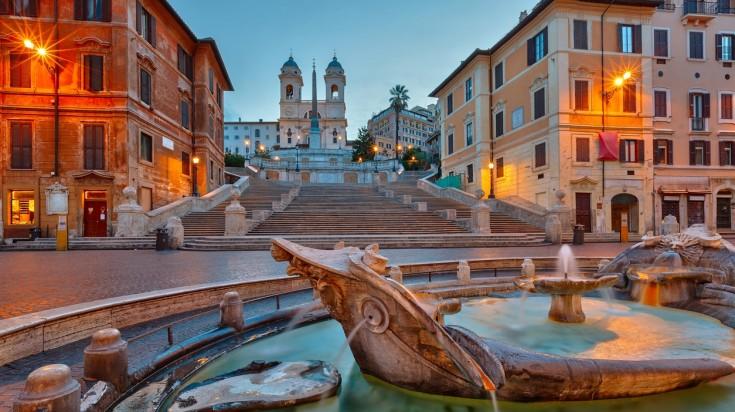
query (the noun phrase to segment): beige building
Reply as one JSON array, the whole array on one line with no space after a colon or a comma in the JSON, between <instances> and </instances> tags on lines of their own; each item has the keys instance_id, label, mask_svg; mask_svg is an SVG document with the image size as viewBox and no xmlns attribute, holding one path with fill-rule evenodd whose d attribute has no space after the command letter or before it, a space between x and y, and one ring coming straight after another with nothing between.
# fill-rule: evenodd
<instances>
[{"instance_id":1,"label":"beige building","mask_svg":"<svg viewBox=\"0 0 735 412\"><path fill-rule=\"evenodd\" d=\"M434 104L427 107L416 106L412 108L401 111L399 119L398 143L401 148L414 147L424 151L428 150L427 141L435 129L434 118ZM368 122L367 128L378 144L381 154L390 158L395 157L396 135L396 114L394 109L389 107L372 117Z\"/></svg>"},{"instance_id":2,"label":"beige building","mask_svg":"<svg viewBox=\"0 0 735 412\"><path fill-rule=\"evenodd\" d=\"M522 13L518 25L491 48L475 50L432 94L441 104L442 168L444 174L464 174L469 191L480 188L510 202L532 202L548 208L556 202L555 191L564 190L575 221L594 232L620 231L621 221L627 215L629 231L640 233L659 228L662 215L676 212L684 225L699 223L732 228L731 209L726 201L732 193L732 144L727 140L735 138L732 117L732 96L728 90L732 41L726 29L735 27L735 16L730 8L710 9L680 1L668 6L656 1L598 1L543 0L529 13ZM494 163L492 191L489 164Z\"/></svg>"}]
</instances>

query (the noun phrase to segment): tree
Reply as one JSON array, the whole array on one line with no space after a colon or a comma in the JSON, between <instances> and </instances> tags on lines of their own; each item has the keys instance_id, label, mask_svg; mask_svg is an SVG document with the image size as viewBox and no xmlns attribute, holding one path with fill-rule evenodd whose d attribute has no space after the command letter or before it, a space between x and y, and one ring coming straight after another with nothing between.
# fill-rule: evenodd
<instances>
[{"instance_id":1,"label":"tree","mask_svg":"<svg viewBox=\"0 0 735 412\"><path fill-rule=\"evenodd\" d=\"M229 153L225 153L225 166L228 167L244 167L245 160L244 156L243 156L239 154Z\"/></svg>"},{"instance_id":2,"label":"tree","mask_svg":"<svg viewBox=\"0 0 735 412\"><path fill-rule=\"evenodd\" d=\"M396 155L395 154L396 161L398 158L399 132L399 120L401 111L407 108L409 98L408 93L408 89L403 85L397 85L391 88L389 92L391 96L389 100L390 105L394 110L396 115L395 118L395 142L394 147Z\"/></svg>"},{"instance_id":3,"label":"tree","mask_svg":"<svg viewBox=\"0 0 735 412\"><path fill-rule=\"evenodd\" d=\"M375 153L373 149L375 142L373 137L366 127L359 128L357 139L352 144L353 148L352 159L354 161L364 161L373 160Z\"/></svg>"},{"instance_id":4,"label":"tree","mask_svg":"<svg viewBox=\"0 0 735 412\"><path fill-rule=\"evenodd\" d=\"M401 160L405 170L420 170L425 169L427 161L427 154L419 148L415 148L411 147L405 151L403 155Z\"/></svg>"}]
</instances>

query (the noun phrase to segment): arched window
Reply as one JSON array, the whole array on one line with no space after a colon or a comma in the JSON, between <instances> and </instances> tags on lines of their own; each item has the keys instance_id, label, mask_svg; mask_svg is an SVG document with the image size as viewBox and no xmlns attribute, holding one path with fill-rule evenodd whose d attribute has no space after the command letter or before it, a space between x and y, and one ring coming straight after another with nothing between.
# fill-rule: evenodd
<instances>
[{"instance_id":1,"label":"arched window","mask_svg":"<svg viewBox=\"0 0 735 412\"><path fill-rule=\"evenodd\" d=\"M339 97L339 89L337 85L332 85L331 88L331 98L334 99L338 99Z\"/></svg>"},{"instance_id":2,"label":"arched window","mask_svg":"<svg viewBox=\"0 0 735 412\"><path fill-rule=\"evenodd\" d=\"M289 85L286 86L286 98L288 99L292 99L293 97L294 90L293 86L289 84Z\"/></svg>"}]
</instances>

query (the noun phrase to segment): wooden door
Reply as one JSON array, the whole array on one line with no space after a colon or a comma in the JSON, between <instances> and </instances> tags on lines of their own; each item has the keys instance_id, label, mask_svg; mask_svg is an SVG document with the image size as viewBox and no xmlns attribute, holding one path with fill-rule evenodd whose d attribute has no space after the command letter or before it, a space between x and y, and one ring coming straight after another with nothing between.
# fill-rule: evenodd
<instances>
[{"instance_id":1,"label":"wooden door","mask_svg":"<svg viewBox=\"0 0 735 412\"><path fill-rule=\"evenodd\" d=\"M108 215L107 204L105 200L90 200L88 199L84 201L84 237L107 237L107 223Z\"/></svg>"},{"instance_id":2,"label":"wooden door","mask_svg":"<svg viewBox=\"0 0 735 412\"><path fill-rule=\"evenodd\" d=\"M576 224L584 225L585 232L591 232L591 193L576 193L575 196Z\"/></svg>"},{"instance_id":3,"label":"wooden door","mask_svg":"<svg viewBox=\"0 0 735 412\"><path fill-rule=\"evenodd\" d=\"M717 217L716 215L717 223L717 227L722 228L731 229L731 198L721 198L717 198Z\"/></svg>"}]
</instances>

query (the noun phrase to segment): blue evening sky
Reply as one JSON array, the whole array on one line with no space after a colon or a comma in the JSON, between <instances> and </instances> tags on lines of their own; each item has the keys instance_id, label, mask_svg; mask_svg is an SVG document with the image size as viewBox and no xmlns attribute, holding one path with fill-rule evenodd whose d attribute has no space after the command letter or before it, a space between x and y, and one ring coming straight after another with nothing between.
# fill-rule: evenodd
<instances>
[{"instance_id":1,"label":"blue evening sky","mask_svg":"<svg viewBox=\"0 0 735 412\"><path fill-rule=\"evenodd\" d=\"M359 127L365 126L372 115L387 107L388 91L395 84L406 84L411 98L409 105L425 105L436 102L427 95L476 47L487 48L514 26L522 9L531 9L537 0L361 0L169 0L198 37L214 37L217 42L236 90L226 94L226 120L236 120L239 116L246 120L277 120L279 113L279 69L288 58L290 48L304 75L304 96L310 96L312 58L316 58L318 98L324 98L323 73L335 50L347 76L346 99L349 139L355 138Z\"/></svg>"}]
</instances>

